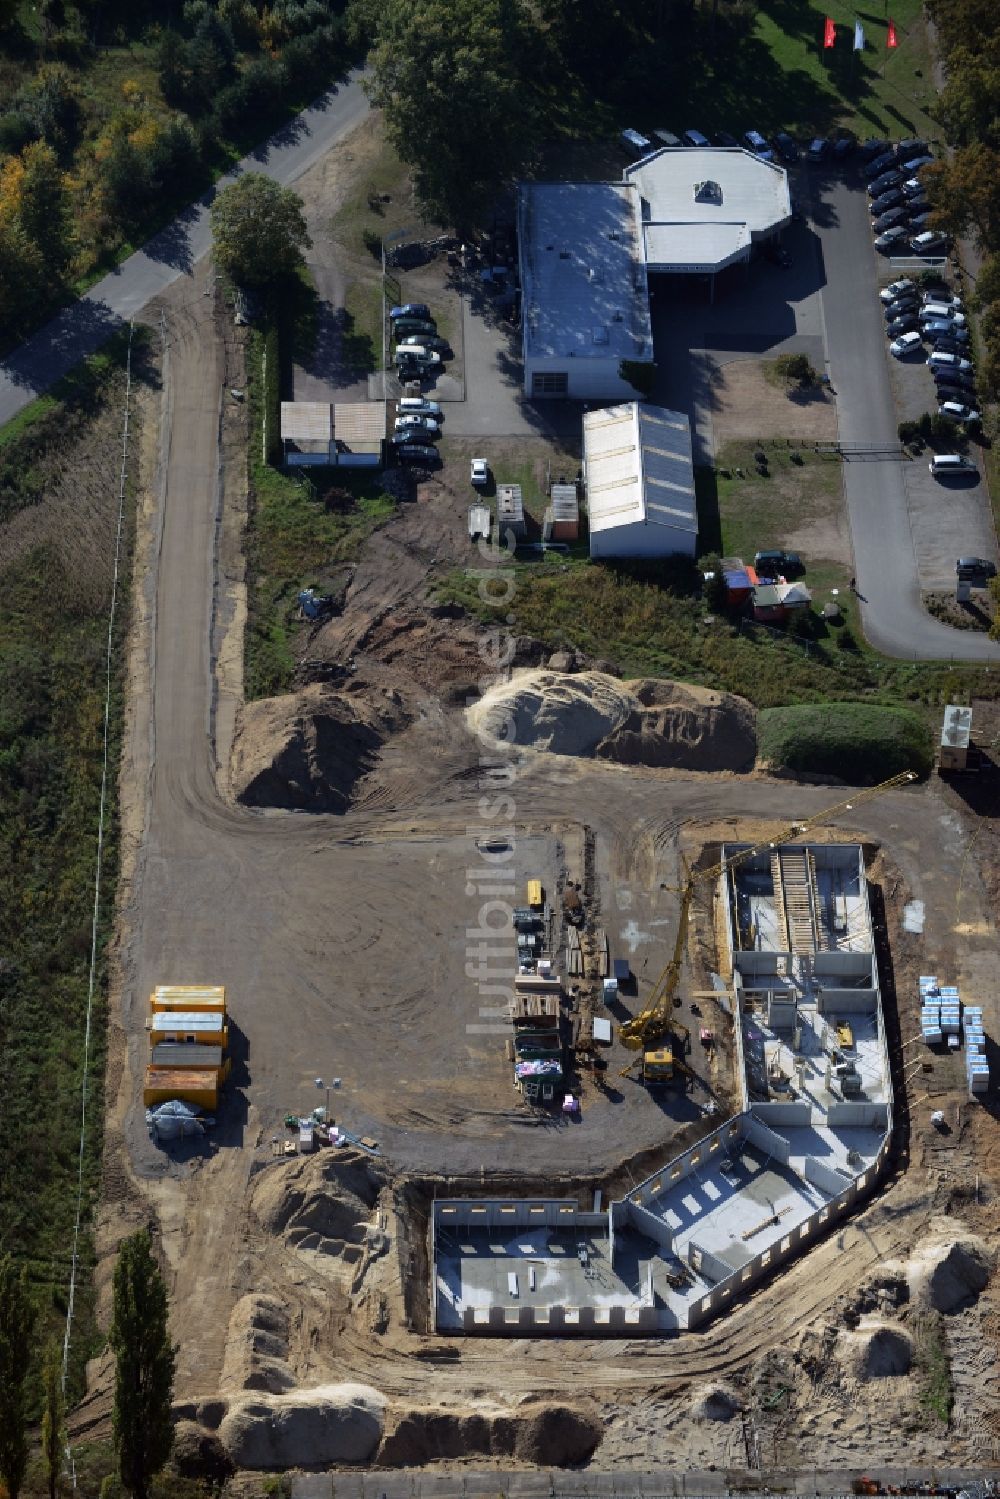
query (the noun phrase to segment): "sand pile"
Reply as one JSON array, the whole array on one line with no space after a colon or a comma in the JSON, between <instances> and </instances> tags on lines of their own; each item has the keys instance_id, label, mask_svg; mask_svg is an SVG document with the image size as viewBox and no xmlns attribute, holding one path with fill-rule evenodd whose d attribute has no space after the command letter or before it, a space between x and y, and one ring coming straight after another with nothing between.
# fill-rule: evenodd
<instances>
[{"instance_id":1,"label":"sand pile","mask_svg":"<svg viewBox=\"0 0 1000 1499\"><path fill-rule=\"evenodd\" d=\"M241 1468L286 1470L290 1468L365 1462L372 1457L382 1437L385 1398L378 1390L363 1384L346 1383L322 1386L288 1395L251 1394L233 1402L220 1427L219 1438L232 1463Z\"/></svg>"},{"instance_id":2,"label":"sand pile","mask_svg":"<svg viewBox=\"0 0 1000 1499\"><path fill-rule=\"evenodd\" d=\"M213 1489L219 1488L233 1472L233 1465L223 1445L216 1434L191 1421L181 1420L175 1424L172 1461L182 1476L206 1481Z\"/></svg>"},{"instance_id":3,"label":"sand pile","mask_svg":"<svg viewBox=\"0 0 1000 1499\"><path fill-rule=\"evenodd\" d=\"M913 1344L908 1334L899 1328L874 1323L860 1327L856 1333L849 1335L847 1349L852 1371L857 1378L864 1381L899 1376L909 1372L913 1361Z\"/></svg>"},{"instance_id":4,"label":"sand pile","mask_svg":"<svg viewBox=\"0 0 1000 1499\"><path fill-rule=\"evenodd\" d=\"M530 1402L512 1411L451 1411L439 1409L407 1410L392 1418L377 1459L384 1466L407 1467L472 1457L511 1458L538 1466L572 1466L588 1459L601 1439L602 1427L596 1409L543 1402Z\"/></svg>"},{"instance_id":5,"label":"sand pile","mask_svg":"<svg viewBox=\"0 0 1000 1499\"><path fill-rule=\"evenodd\" d=\"M498 683L466 711L467 726L487 747L502 742L567 756L596 757L622 763L706 770L746 771L752 768L756 752L755 714L751 705L741 698L651 678L626 683L596 671L568 675L552 671L530 670L515 672L509 681Z\"/></svg>"},{"instance_id":6,"label":"sand pile","mask_svg":"<svg viewBox=\"0 0 1000 1499\"><path fill-rule=\"evenodd\" d=\"M939 1237L920 1247L907 1266L912 1297L940 1312L951 1312L974 1300L988 1283L993 1269L994 1257L986 1243L976 1236L968 1235L961 1238Z\"/></svg>"},{"instance_id":7,"label":"sand pile","mask_svg":"<svg viewBox=\"0 0 1000 1499\"><path fill-rule=\"evenodd\" d=\"M375 767L380 749L388 737L406 725L409 717L387 693L374 701L362 695L360 684L356 693L341 693L321 684L312 684L299 692L245 704L232 755L231 774L234 796L245 805L342 813L348 807L355 784Z\"/></svg>"},{"instance_id":8,"label":"sand pile","mask_svg":"<svg viewBox=\"0 0 1000 1499\"><path fill-rule=\"evenodd\" d=\"M263 1230L270 1235L283 1234L288 1242L304 1248L318 1248L327 1253L344 1253L347 1246L363 1245L367 1241L369 1225L382 1183L378 1175L370 1168L368 1158L326 1154L315 1158L303 1158L300 1164L284 1172L261 1175L253 1195L252 1213Z\"/></svg>"},{"instance_id":9,"label":"sand pile","mask_svg":"<svg viewBox=\"0 0 1000 1499\"><path fill-rule=\"evenodd\" d=\"M709 1384L696 1389L691 1409L694 1419L702 1422L707 1421L724 1422L731 1421L741 1408L742 1402L737 1392L726 1384Z\"/></svg>"},{"instance_id":10,"label":"sand pile","mask_svg":"<svg viewBox=\"0 0 1000 1499\"><path fill-rule=\"evenodd\" d=\"M242 1297L235 1305L230 1316L220 1388L224 1391L260 1390L276 1394L284 1393L295 1386L296 1380L288 1361L289 1316L286 1305L276 1297L252 1293Z\"/></svg>"}]
</instances>

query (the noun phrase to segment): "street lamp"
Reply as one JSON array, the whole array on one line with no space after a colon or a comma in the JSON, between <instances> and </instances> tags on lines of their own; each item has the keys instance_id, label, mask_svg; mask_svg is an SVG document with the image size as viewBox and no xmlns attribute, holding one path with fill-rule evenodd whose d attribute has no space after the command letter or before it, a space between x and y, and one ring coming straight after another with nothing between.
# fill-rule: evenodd
<instances>
[{"instance_id":1,"label":"street lamp","mask_svg":"<svg viewBox=\"0 0 1000 1499\"><path fill-rule=\"evenodd\" d=\"M341 1077L334 1077L333 1079L326 1081L321 1077L317 1077L315 1080L316 1089L325 1090L326 1099L325 1106L326 1117L325 1122L329 1124L330 1114L330 1096L331 1088L336 1089L340 1087L341 1083Z\"/></svg>"}]
</instances>

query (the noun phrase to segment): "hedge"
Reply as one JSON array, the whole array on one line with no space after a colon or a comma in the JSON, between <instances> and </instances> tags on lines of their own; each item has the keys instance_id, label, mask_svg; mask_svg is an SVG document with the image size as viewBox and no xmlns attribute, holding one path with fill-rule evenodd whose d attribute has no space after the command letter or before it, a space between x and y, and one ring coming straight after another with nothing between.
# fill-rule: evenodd
<instances>
[{"instance_id":1,"label":"hedge","mask_svg":"<svg viewBox=\"0 0 1000 1499\"><path fill-rule=\"evenodd\" d=\"M758 721L759 760L772 767L830 775L854 784L877 783L909 769L924 777L933 766L933 742L925 722L911 710L868 703L834 702L823 705L804 705L761 710Z\"/></svg>"}]
</instances>

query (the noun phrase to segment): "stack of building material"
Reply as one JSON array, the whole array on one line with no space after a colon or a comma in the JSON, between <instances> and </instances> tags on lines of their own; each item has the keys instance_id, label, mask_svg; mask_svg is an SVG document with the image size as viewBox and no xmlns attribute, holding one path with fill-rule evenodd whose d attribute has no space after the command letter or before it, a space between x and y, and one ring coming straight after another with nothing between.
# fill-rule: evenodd
<instances>
[{"instance_id":1,"label":"stack of building material","mask_svg":"<svg viewBox=\"0 0 1000 1499\"><path fill-rule=\"evenodd\" d=\"M580 944L579 931L572 925L566 927L567 951L567 972L570 977L582 977L584 972L584 959Z\"/></svg>"},{"instance_id":2,"label":"stack of building material","mask_svg":"<svg viewBox=\"0 0 1000 1499\"><path fill-rule=\"evenodd\" d=\"M963 1020L966 1056L966 1071L970 1094L981 1095L988 1091L990 1079L990 1071L985 1051L985 1037L981 1006L967 1006L964 1011Z\"/></svg>"},{"instance_id":3,"label":"stack of building material","mask_svg":"<svg viewBox=\"0 0 1000 1499\"><path fill-rule=\"evenodd\" d=\"M217 1107L218 1090L229 1074L228 1031L225 991L222 986L157 986L150 998L150 1016L145 1025L150 1039L150 1060L145 1072L144 1104L147 1108L172 1100L179 1100L210 1112Z\"/></svg>"},{"instance_id":4,"label":"stack of building material","mask_svg":"<svg viewBox=\"0 0 1000 1499\"><path fill-rule=\"evenodd\" d=\"M959 991L956 986L940 986L941 1029L945 1038L949 1045L953 1045L951 1038L959 1036L961 1027L961 1007Z\"/></svg>"},{"instance_id":5,"label":"stack of building material","mask_svg":"<svg viewBox=\"0 0 1000 1499\"><path fill-rule=\"evenodd\" d=\"M943 1039L941 1019L940 991L936 976L923 975L919 980L921 1000L921 1024L923 1041L928 1044L940 1044Z\"/></svg>"}]
</instances>

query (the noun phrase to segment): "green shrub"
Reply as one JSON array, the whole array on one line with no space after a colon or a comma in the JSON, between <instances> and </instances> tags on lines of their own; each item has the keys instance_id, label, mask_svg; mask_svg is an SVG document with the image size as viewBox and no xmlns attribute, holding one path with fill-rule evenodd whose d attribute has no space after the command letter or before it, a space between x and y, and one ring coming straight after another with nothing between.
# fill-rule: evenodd
<instances>
[{"instance_id":1,"label":"green shrub","mask_svg":"<svg viewBox=\"0 0 1000 1499\"><path fill-rule=\"evenodd\" d=\"M773 362L773 371L780 380L801 389L813 388L819 381L818 373L812 366L807 356L801 353L794 353L778 356Z\"/></svg>"},{"instance_id":2,"label":"green shrub","mask_svg":"<svg viewBox=\"0 0 1000 1499\"><path fill-rule=\"evenodd\" d=\"M908 769L926 776L933 763L932 737L925 723L910 710L866 703L836 702L823 705L810 705L762 710L758 724L760 759L777 768L832 775L855 784L876 783Z\"/></svg>"}]
</instances>

